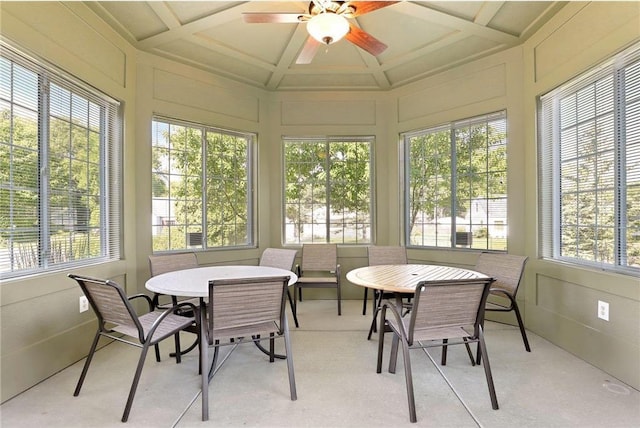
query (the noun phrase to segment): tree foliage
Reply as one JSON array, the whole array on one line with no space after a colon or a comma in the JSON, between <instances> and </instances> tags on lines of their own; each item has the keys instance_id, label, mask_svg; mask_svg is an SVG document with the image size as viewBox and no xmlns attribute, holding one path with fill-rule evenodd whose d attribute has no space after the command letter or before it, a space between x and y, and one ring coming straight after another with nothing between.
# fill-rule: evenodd
<instances>
[{"instance_id":1,"label":"tree foliage","mask_svg":"<svg viewBox=\"0 0 640 428\"><path fill-rule=\"evenodd\" d=\"M371 147L368 141L287 140L284 147L285 169L285 224L291 232L286 238L288 242L370 242L371 213Z\"/></svg>"}]
</instances>

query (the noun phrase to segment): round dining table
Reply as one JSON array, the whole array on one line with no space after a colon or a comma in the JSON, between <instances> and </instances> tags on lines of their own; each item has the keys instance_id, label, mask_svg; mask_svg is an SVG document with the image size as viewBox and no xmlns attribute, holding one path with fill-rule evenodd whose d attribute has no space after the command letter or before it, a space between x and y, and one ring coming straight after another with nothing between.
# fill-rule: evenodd
<instances>
[{"instance_id":1,"label":"round dining table","mask_svg":"<svg viewBox=\"0 0 640 428\"><path fill-rule=\"evenodd\" d=\"M384 292L403 293L414 293L418 283L425 281L439 282L482 279L489 278L488 276L476 271L455 267L425 264L399 264L395 265L382 265L366 266L349 271L345 278L354 285L376 289Z\"/></svg>"},{"instance_id":2,"label":"round dining table","mask_svg":"<svg viewBox=\"0 0 640 428\"><path fill-rule=\"evenodd\" d=\"M289 276L289 285L293 285L297 280L297 275L291 271L273 267L246 265L227 265L225 266L212 266L193 268L169 272L152 277L146 282L145 287L152 292L168 295L182 297L192 297L201 298L208 297L210 280L232 279L283 276Z\"/></svg>"},{"instance_id":3,"label":"round dining table","mask_svg":"<svg viewBox=\"0 0 640 428\"><path fill-rule=\"evenodd\" d=\"M426 264L398 264L396 265L375 265L362 267L349 271L346 275L346 279L354 285L375 289L380 291L378 299L375 303L375 307L371 324L367 338L370 339L372 335L377 329L376 323L377 315L380 310L384 293L391 293L395 294L396 305L400 311L403 305L402 298L414 294L418 283L427 282L441 283L449 281L461 282L466 280L491 279L487 275L468 269L446 266Z\"/></svg>"},{"instance_id":4,"label":"round dining table","mask_svg":"<svg viewBox=\"0 0 640 428\"><path fill-rule=\"evenodd\" d=\"M196 298L200 298L200 306L204 307L204 300L209 294L209 281L213 280L289 276L288 286L294 285L298 278L292 271L273 267L249 265L226 265L224 266L209 266L179 270L165 273L154 276L146 281L145 287L153 292L171 296ZM262 347L257 340L255 344L264 354L269 354L267 350ZM275 358L284 359L285 356L276 354Z\"/></svg>"}]
</instances>

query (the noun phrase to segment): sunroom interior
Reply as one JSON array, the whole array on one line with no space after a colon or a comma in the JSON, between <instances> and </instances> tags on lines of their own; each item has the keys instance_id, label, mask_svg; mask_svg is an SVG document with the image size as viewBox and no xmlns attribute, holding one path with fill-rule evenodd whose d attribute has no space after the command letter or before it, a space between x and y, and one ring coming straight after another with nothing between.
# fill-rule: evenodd
<instances>
[{"instance_id":1,"label":"sunroom interior","mask_svg":"<svg viewBox=\"0 0 640 428\"><path fill-rule=\"evenodd\" d=\"M121 115L121 183L118 258L74 266L73 272L115 280L131 294L144 292L149 273L148 255L163 252L154 247L152 123L165 120L211 127L251 135L255 140L252 240L248 245L196 250L199 265L257 264L265 247L300 249L302 243L286 241L283 148L289 138L366 137L373 141L371 233L367 242L356 244L339 242L338 257L343 274L367 264L367 245L406 245L410 262L472 268L479 252L466 246L437 247L407 243L403 138L413 132L503 111L507 132L507 195L508 253L529 256L518 301L528 330L634 389L640 389L640 277L638 265L627 271L577 264L553 258L544 250L546 207L541 194L539 107L543 95L637 45L640 40L640 2L454 2L398 2L358 19L358 25L390 46L378 59L343 40L318 51L309 68L294 63L307 34L301 24L243 24L242 12L294 12L308 8L307 2L115 2L1 2L0 9L2 51L12 50L68 75L118 102ZM1 402L5 402L86 357L97 324L92 311L78 313L79 287L66 276L72 269L65 267L21 275L2 273L0 291L1 360ZM536 5L517 30L489 28L491 20L505 7L517 15L519 3ZM362 290L343 278L343 299L362 301ZM334 299L334 293L310 289L308 299ZM608 302L608 321L598 317L598 302ZM404 52L393 45L409 44ZM512 317L495 318L513 323Z\"/></svg>"}]
</instances>

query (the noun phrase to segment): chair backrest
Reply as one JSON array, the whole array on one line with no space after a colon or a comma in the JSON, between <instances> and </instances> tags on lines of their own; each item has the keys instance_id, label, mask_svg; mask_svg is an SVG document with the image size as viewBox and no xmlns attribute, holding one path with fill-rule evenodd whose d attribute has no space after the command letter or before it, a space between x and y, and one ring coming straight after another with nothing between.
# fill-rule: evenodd
<instances>
[{"instance_id":1,"label":"chair backrest","mask_svg":"<svg viewBox=\"0 0 640 428\"><path fill-rule=\"evenodd\" d=\"M421 329L436 329L440 327L448 331L452 328L461 327L472 328L476 337L483 318L484 309L492 279L485 279L454 281L448 281L439 283L429 282L420 282L416 288L409 323L408 340L411 345L413 341L414 332ZM439 339L448 338L446 334Z\"/></svg>"},{"instance_id":2,"label":"chair backrest","mask_svg":"<svg viewBox=\"0 0 640 428\"><path fill-rule=\"evenodd\" d=\"M482 252L477 259L474 270L485 274L494 278L495 282L490 286L493 288L498 288L505 291L515 298L524 270L525 265L528 258L527 256L512 255L503 253L498 253Z\"/></svg>"},{"instance_id":3,"label":"chair backrest","mask_svg":"<svg viewBox=\"0 0 640 428\"><path fill-rule=\"evenodd\" d=\"M161 255L149 255L149 264L152 277L164 273L180 270L194 268L198 267L198 262L195 253L190 252L190 253L169 254Z\"/></svg>"},{"instance_id":4,"label":"chair backrest","mask_svg":"<svg viewBox=\"0 0 640 428\"><path fill-rule=\"evenodd\" d=\"M267 322L275 322L281 332L285 324L285 298L290 276L264 277L235 279L215 280L209 281L208 317L207 321L209 334L209 343L212 344L215 332L226 329L238 329L247 328Z\"/></svg>"},{"instance_id":5,"label":"chair backrest","mask_svg":"<svg viewBox=\"0 0 640 428\"><path fill-rule=\"evenodd\" d=\"M292 249L286 249L268 248L263 251L259 263L260 266L265 266L278 268L287 270L291 270L297 254L297 251Z\"/></svg>"},{"instance_id":6,"label":"chair backrest","mask_svg":"<svg viewBox=\"0 0 640 428\"><path fill-rule=\"evenodd\" d=\"M100 331L105 331L109 329L104 325L108 323L125 327L130 330L137 331L139 340L144 342L144 331L142 326L134 309L131 305L123 289L116 283L112 281L71 274L67 276L77 281L86 297L93 309L98 319Z\"/></svg>"},{"instance_id":7,"label":"chair backrest","mask_svg":"<svg viewBox=\"0 0 640 428\"><path fill-rule=\"evenodd\" d=\"M335 271L337 268L337 244L303 244L302 251L302 260L301 267L302 271Z\"/></svg>"},{"instance_id":8,"label":"chair backrest","mask_svg":"<svg viewBox=\"0 0 640 428\"><path fill-rule=\"evenodd\" d=\"M408 262L406 248L401 246L369 246L367 250L368 252L368 263L370 266L377 265L388 265L407 264Z\"/></svg>"}]
</instances>

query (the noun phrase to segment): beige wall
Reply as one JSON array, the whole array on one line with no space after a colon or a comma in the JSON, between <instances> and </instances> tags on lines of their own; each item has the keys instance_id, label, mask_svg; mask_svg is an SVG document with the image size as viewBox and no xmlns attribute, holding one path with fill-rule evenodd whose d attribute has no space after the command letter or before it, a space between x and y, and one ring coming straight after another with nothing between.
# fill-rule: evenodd
<instances>
[{"instance_id":1,"label":"beige wall","mask_svg":"<svg viewBox=\"0 0 640 428\"><path fill-rule=\"evenodd\" d=\"M524 45L389 92L293 92L271 93L236 83L193 68L135 51L80 3L1 3L2 35L124 102L125 119L124 234L124 260L83 269L84 273L113 278L126 286L129 293L143 291L148 274L147 257L151 251L150 150L150 121L153 114L200 122L224 128L255 132L258 136L258 249L199 253L200 264L255 264L263 248L281 245L281 136L286 135L375 135L376 237L379 244L401 244L400 133L506 108L509 134L509 251L530 256L524 290L519 297L528 328L639 389L640 281L636 278L588 270L537 259L535 97L558 85L640 37L638 3L571 3ZM79 288L61 273L2 283L0 299L2 402L86 355L95 324L91 313L77 314ZM409 250L411 261L473 266L476 254L470 251ZM338 251L343 272L366 264L366 250L362 247L345 247ZM596 300L609 301L612 320L607 323L596 319ZM361 299L362 290L345 283L344 297ZM317 297L330 296L326 290L308 290Z\"/></svg>"},{"instance_id":2,"label":"beige wall","mask_svg":"<svg viewBox=\"0 0 640 428\"><path fill-rule=\"evenodd\" d=\"M44 59L124 103L125 143L123 152L125 169L124 218L123 236L132 236L136 214L136 197L129 172L134 170L135 151L134 147L136 51L119 37L79 2L63 3L54 2L32 3L2 2L0 8L2 37L29 53ZM91 311L80 314L78 310L78 298L82 293L75 282L66 277L66 272L56 272L22 279L2 281L0 293L1 371L1 400L5 400L86 356L96 327L95 318ZM135 292L135 264L130 257L137 252L135 239L126 239L124 247L124 260L76 270L82 273L112 278L124 285L129 293Z\"/></svg>"},{"instance_id":3,"label":"beige wall","mask_svg":"<svg viewBox=\"0 0 640 428\"><path fill-rule=\"evenodd\" d=\"M640 2L609 3L605 2L583 3L570 3L552 21L533 36L524 46L524 116L526 155L525 189L526 223L526 252L531 258L526 274L526 324L528 328L545 338L636 388L640 389L640 278L575 267L561 263L537 259L537 217L535 208L537 203L536 147L535 136L536 97L550 90L611 56L640 39ZM607 301L610 306L610 322L597 319L597 300Z\"/></svg>"}]
</instances>

